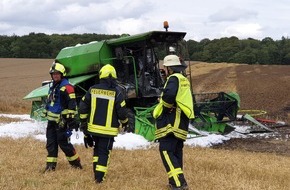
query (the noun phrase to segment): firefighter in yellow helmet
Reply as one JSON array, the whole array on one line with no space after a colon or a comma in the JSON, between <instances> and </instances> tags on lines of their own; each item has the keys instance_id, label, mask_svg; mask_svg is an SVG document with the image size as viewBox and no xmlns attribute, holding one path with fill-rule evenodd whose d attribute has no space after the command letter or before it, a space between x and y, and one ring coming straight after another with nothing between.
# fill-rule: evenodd
<instances>
[{"instance_id":1,"label":"firefighter in yellow helmet","mask_svg":"<svg viewBox=\"0 0 290 190\"><path fill-rule=\"evenodd\" d=\"M108 165L111 151L113 147L114 137L118 134L120 122L124 128L128 122L125 100L121 92L117 87L116 83L117 75L114 67L108 64L101 68L99 75L100 83L95 85L90 88L80 102L79 112L81 121L81 129L84 133L84 143L86 147L94 147L93 152L93 168L95 180L96 183L100 183L104 180L108 170Z\"/></svg>"},{"instance_id":2,"label":"firefighter in yellow helmet","mask_svg":"<svg viewBox=\"0 0 290 190\"><path fill-rule=\"evenodd\" d=\"M47 159L47 163L45 171L54 171L56 167L58 154L58 145L65 154L71 166L74 168L82 169L80 158L76 152L74 147L70 142L70 136L73 129L77 130L79 126L79 123L76 118L76 100L74 88L68 81L65 77L66 73L65 67L61 63L54 62L51 67L49 72L51 76L53 82L49 89L46 106L44 111L43 116L47 118L48 122L46 131L46 135L47 141L46 148L48 152Z\"/></svg>"},{"instance_id":3,"label":"firefighter in yellow helmet","mask_svg":"<svg viewBox=\"0 0 290 190\"><path fill-rule=\"evenodd\" d=\"M159 142L159 149L162 161L168 175L170 189L189 189L183 173L183 148L188 132L189 120L194 118L193 104L193 100L189 82L187 78L183 76L182 72L186 69L186 65L181 62L179 57L175 55L169 55L164 58L163 64L166 68L169 75L165 84L159 103L153 111L153 116L156 120L156 126L155 137Z\"/></svg>"}]
</instances>

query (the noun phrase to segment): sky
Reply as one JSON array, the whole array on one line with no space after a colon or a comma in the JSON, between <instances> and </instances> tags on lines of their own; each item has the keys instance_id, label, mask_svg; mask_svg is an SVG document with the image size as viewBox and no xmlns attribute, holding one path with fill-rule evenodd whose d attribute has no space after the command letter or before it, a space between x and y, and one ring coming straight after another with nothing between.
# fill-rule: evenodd
<instances>
[{"instance_id":1,"label":"sky","mask_svg":"<svg viewBox=\"0 0 290 190\"><path fill-rule=\"evenodd\" d=\"M108 34L136 34L150 31L163 30L163 22L168 20L169 26L169 31L178 31L187 32L185 39L189 39L199 41L206 38L211 39L219 39L223 37L228 37L235 36L241 39L252 38L261 40L267 37L277 40L289 36L290 28L289 22L290 12L290 4L288 0L281 0L277 1L267 0L202 0L204 1L190 0L171 1L165 0L69 0L0 0L0 35L26 35L32 32L49 34L69 34L74 33L81 34L85 33Z\"/></svg>"},{"instance_id":2,"label":"sky","mask_svg":"<svg viewBox=\"0 0 290 190\"><path fill-rule=\"evenodd\" d=\"M0 123L0 137L9 137L15 139L20 138L31 137L41 141L46 142L46 135L45 137L47 122L41 122L31 119L29 115L1 114L0 113L0 117L12 118L16 118L21 120L17 122L5 123ZM204 136L197 137L188 135L188 137L184 144L188 146L195 147L210 147L217 144L223 143L233 138L246 138L250 136L256 135L263 136L269 135L269 133L259 134L247 134L243 133L247 130L247 127L243 127L238 127L232 132L226 135L214 134L203 132ZM158 143L154 142L150 142L146 140L143 136L137 134L129 133L119 134L115 139L114 146L113 144L114 149L136 150L137 149L146 149L157 146ZM79 131L73 131L71 138L71 144L83 144L83 133Z\"/></svg>"}]
</instances>

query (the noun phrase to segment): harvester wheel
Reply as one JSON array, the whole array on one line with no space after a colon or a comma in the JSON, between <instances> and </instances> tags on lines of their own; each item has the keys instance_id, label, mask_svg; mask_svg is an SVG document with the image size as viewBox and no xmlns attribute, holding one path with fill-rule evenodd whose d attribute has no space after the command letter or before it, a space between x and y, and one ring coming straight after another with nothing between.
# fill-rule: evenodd
<instances>
[{"instance_id":1,"label":"harvester wheel","mask_svg":"<svg viewBox=\"0 0 290 190\"><path fill-rule=\"evenodd\" d=\"M125 130L125 132L130 132L134 133L135 131L135 116L134 112L130 109L127 109L128 122L128 126Z\"/></svg>"}]
</instances>

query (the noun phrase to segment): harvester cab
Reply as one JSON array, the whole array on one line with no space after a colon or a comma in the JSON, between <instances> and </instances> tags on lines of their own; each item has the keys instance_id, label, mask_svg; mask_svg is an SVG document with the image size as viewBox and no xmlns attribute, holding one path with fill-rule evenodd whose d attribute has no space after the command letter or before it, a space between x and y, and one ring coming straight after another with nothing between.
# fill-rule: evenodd
<instances>
[{"instance_id":1,"label":"harvester cab","mask_svg":"<svg viewBox=\"0 0 290 190\"><path fill-rule=\"evenodd\" d=\"M145 107L151 106L155 104L157 99L160 95L165 81L161 71L163 71L159 64L159 59L163 59L167 52L166 50L168 45L174 46L178 49L178 42L182 40L186 33L178 32L173 32L153 31L151 32L145 33L133 36L122 37L117 39L108 40L107 42L110 47L112 47L113 53L112 63L118 74L119 85L123 90L127 101L127 105L131 108L138 106Z\"/></svg>"}]
</instances>

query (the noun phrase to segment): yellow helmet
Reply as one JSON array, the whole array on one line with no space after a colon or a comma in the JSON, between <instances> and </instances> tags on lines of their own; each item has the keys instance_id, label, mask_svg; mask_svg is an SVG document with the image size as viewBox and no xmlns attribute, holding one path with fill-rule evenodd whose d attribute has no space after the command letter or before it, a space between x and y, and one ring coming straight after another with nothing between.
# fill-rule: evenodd
<instances>
[{"instance_id":1,"label":"yellow helmet","mask_svg":"<svg viewBox=\"0 0 290 190\"><path fill-rule=\"evenodd\" d=\"M66 76L66 73L65 68L62 64L54 62L53 63L50 69L50 71L49 73L51 74L55 72L59 72L64 76Z\"/></svg>"},{"instance_id":2,"label":"yellow helmet","mask_svg":"<svg viewBox=\"0 0 290 190\"><path fill-rule=\"evenodd\" d=\"M103 66L100 71L99 74L99 78L102 79L106 78L111 77L115 79L117 78L117 76L115 68L109 64L108 64L104 66Z\"/></svg>"}]
</instances>

